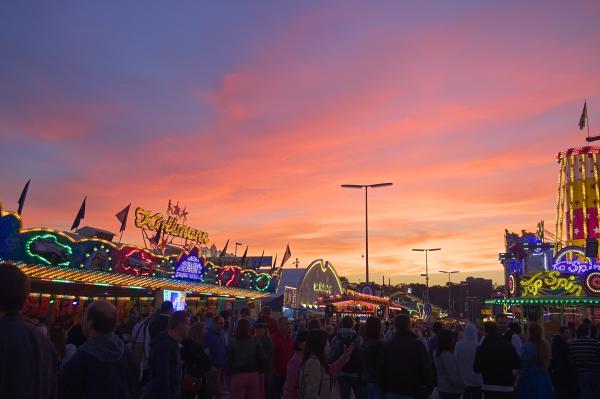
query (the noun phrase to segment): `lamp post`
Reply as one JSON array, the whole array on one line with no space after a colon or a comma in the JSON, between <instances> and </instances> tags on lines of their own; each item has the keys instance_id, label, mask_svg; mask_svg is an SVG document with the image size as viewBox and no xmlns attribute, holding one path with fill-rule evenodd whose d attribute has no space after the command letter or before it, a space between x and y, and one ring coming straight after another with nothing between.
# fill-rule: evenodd
<instances>
[{"instance_id":1,"label":"lamp post","mask_svg":"<svg viewBox=\"0 0 600 399\"><path fill-rule=\"evenodd\" d=\"M365 189L365 268L366 278L365 282L368 286L369 282L369 273L368 250L368 188L376 188L383 187L392 186L393 183L379 183L375 184L362 185L350 184L345 184L341 185L342 188L359 189Z\"/></svg>"},{"instance_id":2,"label":"lamp post","mask_svg":"<svg viewBox=\"0 0 600 399\"><path fill-rule=\"evenodd\" d=\"M235 245L235 250L234 257L237 258L237 250L238 246L242 246L243 244L244 243L236 242Z\"/></svg>"},{"instance_id":3,"label":"lamp post","mask_svg":"<svg viewBox=\"0 0 600 399\"><path fill-rule=\"evenodd\" d=\"M429 298L429 283L428 262L428 252L435 251L439 251L442 249L440 248L433 248L425 249L417 248L413 248L412 251L423 252L425 252L426 270L425 274L426 282L426 295L425 304L428 308L430 307ZM427 315L427 319L429 319L429 315Z\"/></svg>"},{"instance_id":4,"label":"lamp post","mask_svg":"<svg viewBox=\"0 0 600 399\"><path fill-rule=\"evenodd\" d=\"M449 292L448 297L448 316L450 316L451 308L450 310L451 304L451 274L454 274L460 272L458 271L447 271L441 270L438 272L443 273L448 275L448 288Z\"/></svg>"}]
</instances>

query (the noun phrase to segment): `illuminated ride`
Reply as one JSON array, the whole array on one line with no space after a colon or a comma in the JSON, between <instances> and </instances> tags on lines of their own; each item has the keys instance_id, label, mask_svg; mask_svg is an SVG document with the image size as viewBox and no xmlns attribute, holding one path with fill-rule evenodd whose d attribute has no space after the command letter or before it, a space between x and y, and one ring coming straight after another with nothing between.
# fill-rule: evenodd
<instances>
[{"instance_id":1,"label":"illuminated ride","mask_svg":"<svg viewBox=\"0 0 600 399\"><path fill-rule=\"evenodd\" d=\"M505 231L505 251L499 255L505 274L505 298L488 300L486 303L497 307L496 312L503 311L523 320L543 321L547 330L554 331L569 322L577 322L584 318L600 320L600 264L598 260L598 238L600 234L599 218L600 210L599 174L600 148L588 146L561 151L557 157L559 165L555 228L552 233L544 228L544 223L540 222L535 233L523 231L519 234Z\"/></svg>"},{"instance_id":2,"label":"illuminated ride","mask_svg":"<svg viewBox=\"0 0 600 399\"><path fill-rule=\"evenodd\" d=\"M187 250L181 249L168 255L155 248L146 248L112 241L112 233L101 231L109 234L109 239L82 235L87 227L73 233L44 228L23 229L19 214L2 209L0 202L0 262L14 264L30 277L32 289L27 308L28 314L35 316L45 316L51 303L55 305L57 314L80 313L85 301L102 298L114 301L121 315L127 314L129 309L135 308L141 312L152 310L156 302L172 298L179 304L193 310L208 309L214 311L231 308L234 301L251 302L271 295L276 289L279 270L262 271L229 264L226 257L209 258L203 255L198 245L207 239L205 234L169 219L172 227L170 232L188 239ZM195 238L196 245L191 245L191 238Z\"/></svg>"}]
</instances>

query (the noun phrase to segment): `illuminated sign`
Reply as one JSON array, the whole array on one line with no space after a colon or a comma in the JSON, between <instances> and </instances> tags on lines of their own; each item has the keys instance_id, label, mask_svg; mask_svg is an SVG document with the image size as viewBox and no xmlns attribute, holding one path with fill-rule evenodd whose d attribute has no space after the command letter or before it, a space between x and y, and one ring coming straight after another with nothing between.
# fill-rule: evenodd
<instances>
[{"instance_id":1,"label":"illuminated sign","mask_svg":"<svg viewBox=\"0 0 600 399\"><path fill-rule=\"evenodd\" d=\"M190 254L182 259L175 268L174 278L187 279L193 280L202 281L206 271L204 263L204 258L199 258L198 256Z\"/></svg>"},{"instance_id":2,"label":"illuminated sign","mask_svg":"<svg viewBox=\"0 0 600 399\"><path fill-rule=\"evenodd\" d=\"M579 282L579 278L573 275L566 276L561 276L561 273L557 271L545 271L536 273L529 278L524 276L520 282L520 285L522 289L522 296L559 295L566 295L581 296L583 293L583 287Z\"/></svg>"},{"instance_id":3,"label":"illuminated sign","mask_svg":"<svg viewBox=\"0 0 600 399\"><path fill-rule=\"evenodd\" d=\"M152 258L141 250L139 249L132 249L124 255L123 260L121 264L122 270L129 274L133 274L137 276L146 276L150 274L152 270Z\"/></svg>"},{"instance_id":4,"label":"illuminated sign","mask_svg":"<svg viewBox=\"0 0 600 399\"><path fill-rule=\"evenodd\" d=\"M153 231L157 231L162 228L162 233L165 234L181 238L202 244L208 243L208 233L178 223L178 218L175 216L168 216L166 219L162 213L151 214L151 212L145 209L138 207L135 212L135 225L139 228L146 228Z\"/></svg>"},{"instance_id":5,"label":"illuminated sign","mask_svg":"<svg viewBox=\"0 0 600 399\"><path fill-rule=\"evenodd\" d=\"M600 296L600 272L594 271L586 276L584 280L584 286L587 293L592 296Z\"/></svg>"},{"instance_id":6,"label":"illuminated sign","mask_svg":"<svg viewBox=\"0 0 600 399\"><path fill-rule=\"evenodd\" d=\"M28 255L36 259L41 261L45 264L50 265L66 266L69 264L72 253L71 249L68 245L64 245L58 242L56 236L49 234L44 234L40 235L35 235L25 243L25 250Z\"/></svg>"},{"instance_id":7,"label":"illuminated sign","mask_svg":"<svg viewBox=\"0 0 600 399\"><path fill-rule=\"evenodd\" d=\"M314 282L313 285L313 290L316 292L331 295L332 289L332 285L321 282Z\"/></svg>"},{"instance_id":8,"label":"illuminated sign","mask_svg":"<svg viewBox=\"0 0 600 399\"><path fill-rule=\"evenodd\" d=\"M594 263L582 262L576 259L570 261L566 260L561 261L552 265L552 270L574 274L581 275L585 274L590 271L600 271L600 264Z\"/></svg>"}]
</instances>

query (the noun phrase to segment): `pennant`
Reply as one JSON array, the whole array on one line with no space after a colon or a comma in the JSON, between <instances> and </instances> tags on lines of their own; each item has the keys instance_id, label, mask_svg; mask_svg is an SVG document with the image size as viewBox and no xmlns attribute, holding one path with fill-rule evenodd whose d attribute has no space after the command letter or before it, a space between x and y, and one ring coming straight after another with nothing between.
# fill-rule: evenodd
<instances>
[{"instance_id":1,"label":"pennant","mask_svg":"<svg viewBox=\"0 0 600 399\"><path fill-rule=\"evenodd\" d=\"M226 255L227 247L228 249L229 240L230 239L228 239L222 251L221 252L220 257L224 257Z\"/></svg>"},{"instance_id":2,"label":"pennant","mask_svg":"<svg viewBox=\"0 0 600 399\"><path fill-rule=\"evenodd\" d=\"M246 257L247 259L248 246L247 246L240 262L240 266L243 270L245 268L245 264L247 260Z\"/></svg>"},{"instance_id":3,"label":"pennant","mask_svg":"<svg viewBox=\"0 0 600 399\"><path fill-rule=\"evenodd\" d=\"M271 268L273 270L274 270L277 263L277 253L273 264Z\"/></svg>"},{"instance_id":4,"label":"pennant","mask_svg":"<svg viewBox=\"0 0 600 399\"><path fill-rule=\"evenodd\" d=\"M586 125L588 117L587 112L587 101L585 101L581 116L579 122L579 126L580 130L584 130L583 129Z\"/></svg>"},{"instance_id":5,"label":"pennant","mask_svg":"<svg viewBox=\"0 0 600 399\"><path fill-rule=\"evenodd\" d=\"M284 267L283 266L286 262L291 256L291 252L288 244L286 248L285 254L284 254L281 265L280 267Z\"/></svg>"},{"instance_id":6,"label":"pennant","mask_svg":"<svg viewBox=\"0 0 600 399\"><path fill-rule=\"evenodd\" d=\"M74 230L78 228L82 219L85 217L85 213L86 199L88 197L84 197L84 199L73 223L70 230Z\"/></svg>"},{"instance_id":7,"label":"pennant","mask_svg":"<svg viewBox=\"0 0 600 399\"><path fill-rule=\"evenodd\" d=\"M252 265L254 270L256 270L256 269L261 267L263 258L264 256L264 251L263 249L261 256L260 261L259 259L258 265L254 264Z\"/></svg>"},{"instance_id":8,"label":"pennant","mask_svg":"<svg viewBox=\"0 0 600 399\"><path fill-rule=\"evenodd\" d=\"M130 209L131 203L125 208L114 216L121 222L120 232L121 232L125 231L127 222L128 214Z\"/></svg>"},{"instance_id":9,"label":"pennant","mask_svg":"<svg viewBox=\"0 0 600 399\"><path fill-rule=\"evenodd\" d=\"M19 216L23 213L22 212L26 198L31 180L30 178L24 187L20 196L18 200L18 212L17 212Z\"/></svg>"},{"instance_id":10,"label":"pennant","mask_svg":"<svg viewBox=\"0 0 600 399\"><path fill-rule=\"evenodd\" d=\"M156 233L155 237L152 239L152 243L156 246L157 246L160 244L161 240L162 230L163 226L162 223Z\"/></svg>"}]
</instances>

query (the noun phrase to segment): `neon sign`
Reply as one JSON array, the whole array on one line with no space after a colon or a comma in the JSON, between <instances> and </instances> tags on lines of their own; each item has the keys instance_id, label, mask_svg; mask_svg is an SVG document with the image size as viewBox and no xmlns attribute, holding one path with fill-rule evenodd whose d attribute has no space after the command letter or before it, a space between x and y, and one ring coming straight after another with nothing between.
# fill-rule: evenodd
<instances>
[{"instance_id":1,"label":"neon sign","mask_svg":"<svg viewBox=\"0 0 600 399\"><path fill-rule=\"evenodd\" d=\"M202 244L208 243L208 233L189 227L183 224L178 223L178 218L175 216L168 216L166 219L162 213L151 214L151 212L138 206L135 212L135 225L139 228L146 228L153 231L157 231L162 228L162 233L181 238Z\"/></svg>"},{"instance_id":2,"label":"neon sign","mask_svg":"<svg viewBox=\"0 0 600 399\"><path fill-rule=\"evenodd\" d=\"M152 260L150 256L146 254L142 251L138 249L133 249L124 255L123 261L121 265L122 269L130 274L133 274L137 276L146 276L150 274L152 269Z\"/></svg>"},{"instance_id":3,"label":"neon sign","mask_svg":"<svg viewBox=\"0 0 600 399\"><path fill-rule=\"evenodd\" d=\"M594 271L586 276L584 280L584 286L586 291L589 295L596 296L600 296L600 272Z\"/></svg>"},{"instance_id":4,"label":"neon sign","mask_svg":"<svg viewBox=\"0 0 600 399\"><path fill-rule=\"evenodd\" d=\"M35 235L25 243L25 250L28 255L43 262L45 264L50 265L67 266L70 262L72 252L71 248L67 245L60 244L55 236L50 234L44 234L40 235Z\"/></svg>"},{"instance_id":5,"label":"neon sign","mask_svg":"<svg viewBox=\"0 0 600 399\"><path fill-rule=\"evenodd\" d=\"M564 260L556 263L552 265L552 270L574 274L579 275L585 274L590 271L600 271L600 264L594 263L582 262L576 259L570 261L568 260Z\"/></svg>"},{"instance_id":6,"label":"neon sign","mask_svg":"<svg viewBox=\"0 0 600 399\"><path fill-rule=\"evenodd\" d=\"M314 282L313 285L313 290L318 293L322 293L324 294L331 295L332 291L332 285L323 283L324 282Z\"/></svg>"},{"instance_id":7,"label":"neon sign","mask_svg":"<svg viewBox=\"0 0 600 399\"><path fill-rule=\"evenodd\" d=\"M200 258L197 256L191 254L181 260L175 268L174 278L187 279L202 281L206 270L204 266L204 258Z\"/></svg>"},{"instance_id":8,"label":"neon sign","mask_svg":"<svg viewBox=\"0 0 600 399\"><path fill-rule=\"evenodd\" d=\"M583 287L579 282L579 278L573 275L562 277L559 271L546 271L537 273L528 278L524 278L519 282L522 289L522 296L559 295L566 295L581 296L583 293Z\"/></svg>"}]
</instances>

